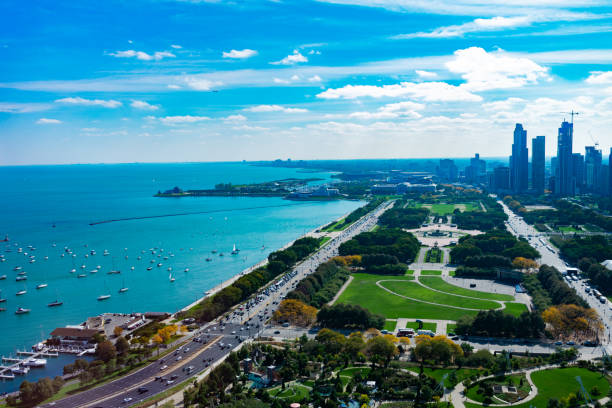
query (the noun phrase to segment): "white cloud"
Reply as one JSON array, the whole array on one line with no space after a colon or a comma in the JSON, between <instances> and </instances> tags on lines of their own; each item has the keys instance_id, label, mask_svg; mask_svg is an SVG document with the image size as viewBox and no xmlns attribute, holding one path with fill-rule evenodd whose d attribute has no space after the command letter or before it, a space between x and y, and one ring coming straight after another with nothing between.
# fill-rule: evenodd
<instances>
[{"instance_id":1,"label":"white cloud","mask_svg":"<svg viewBox=\"0 0 612 408\"><path fill-rule=\"evenodd\" d=\"M117 58L135 58L139 60L147 61L151 61L153 60L157 61L161 60L166 57L173 58L176 56L173 53L165 51L160 51L149 54L145 52L141 51L130 50L118 51L108 54Z\"/></svg>"},{"instance_id":2,"label":"white cloud","mask_svg":"<svg viewBox=\"0 0 612 408\"><path fill-rule=\"evenodd\" d=\"M460 85L471 91L478 91L494 89L516 88L529 84L537 83L539 79L550 79L547 68L539 65L528 58L511 56L502 50L488 53L483 49L478 47L469 48L455 51L455 58L445 64L449 71L460 75L468 83Z\"/></svg>"},{"instance_id":3,"label":"white cloud","mask_svg":"<svg viewBox=\"0 0 612 408\"><path fill-rule=\"evenodd\" d=\"M290 79L293 81L299 81L301 78L297 75L294 74Z\"/></svg>"},{"instance_id":4,"label":"white cloud","mask_svg":"<svg viewBox=\"0 0 612 408\"><path fill-rule=\"evenodd\" d=\"M497 16L490 18L478 18L470 22L459 25L454 25L436 28L435 30L428 32L422 32L402 34L391 37L394 39L431 38L443 38L460 37L467 33L504 30L505 29L526 26L530 25L534 20L527 16L505 17Z\"/></svg>"},{"instance_id":5,"label":"white cloud","mask_svg":"<svg viewBox=\"0 0 612 408\"><path fill-rule=\"evenodd\" d=\"M183 47L181 45L173 44L172 43L171 48L176 49L182 49Z\"/></svg>"},{"instance_id":6,"label":"white cloud","mask_svg":"<svg viewBox=\"0 0 612 408\"><path fill-rule=\"evenodd\" d=\"M296 49L293 53L284 58L279 61L273 62L271 62L271 64L276 65L293 65L297 63L304 62L308 62L308 58L303 55Z\"/></svg>"},{"instance_id":7,"label":"white cloud","mask_svg":"<svg viewBox=\"0 0 612 408\"><path fill-rule=\"evenodd\" d=\"M608 84L612 83L612 71L592 71L589 76L586 80L587 83L592 84Z\"/></svg>"},{"instance_id":8,"label":"white cloud","mask_svg":"<svg viewBox=\"0 0 612 408\"><path fill-rule=\"evenodd\" d=\"M415 72L418 76L422 78L429 79L436 78L438 75L434 72L427 71L423 70L415 70Z\"/></svg>"},{"instance_id":9,"label":"white cloud","mask_svg":"<svg viewBox=\"0 0 612 408\"><path fill-rule=\"evenodd\" d=\"M123 105L120 101L112 100L91 99L87 99L79 97L68 97L55 100L56 103L68 104L72 105L93 106L99 106L107 108L117 108Z\"/></svg>"},{"instance_id":10,"label":"white cloud","mask_svg":"<svg viewBox=\"0 0 612 408\"><path fill-rule=\"evenodd\" d=\"M193 76L188 76L183 79L188 87L195 90L202 91L210 91L213 87L221 85L222 83L218 81L214 81L199 77Z\"/></svg>"},{"instance_id":11,"label":"white cloud","mask_svg":"<svg viewBox=\"0 0 612 408\"><path fill-rule=\"evenodd\" d=\"M315 75L309 78L308 79L309 82L321 82L322 80L320 76L319 75Z\"/></svg>"},{"instance_id":12,"label":"white cloud","mask_svg":"<svg viewBox=\"0 0 612 408\"><path fill-rule=\"evenodd\" d=\"M149 104L148 102L144 101L137 100L133 100L130 105L132 107L136 109L152 111L160 109L159 108L159 106Z\"/></svg>"},{"instance_id":13,"label":"white cloud","mask_svg":"<svg viewBox=\"0 0 612 408\"><path fill-rule=\"evenodd\" d=\"M223 52L222 54L223 58L240 59L246 59L254 56L258 54L258 51L250 49L236 50L233 49L229 52Z\"/></svg>"},{"instance_id":14,"label":"white cloud","mask_svg":"<svg viewBox=\"0 0 612 408\"><path fill-rule=\"evenodd\" d=\"M201 116L197 116L185 115L183 116L168 116L156 118L154 117L148 117L148 119L156 120L156 119L163 123L163 124L170 125L189 123L194 123L211 120L209 117Z\"/></svg>"},{"instance_id":15,"label":"white cloud","mask_svg":"<svg viewBox=\"0 0 612 408\"><path fill-rule=\"evenodd\" d=\"M288 80L286 80L278 78L273 78L273 82L277 84L288 84L291 82Z\"/></svg>"},{"instance_id":16,"label":"white cloud","mask_svg":"<svg viewBox=\"0 0 612 408\"><path fill-rule=\"evenodd\" d=\"M422 115L416 111L424 109L425 105L409 101L405 101L397 103L387 104L381 107L376 112L354 112L348 115L349 118L366 119L366 120L373 119L393 119L402 117L407 118L417 119L422 117Z\"/></svg>"},{"instance_id":17,"label":"white cloud","mask_svg":"<svg viewBox=\"0 0 612 408\"><path fill-rule=\"evenodd\" d=\"M47 103L26 103L0 102L0 112L9 113L26 113L42 111L47 110L52 108L52 105Z\"/></svg>"},{"instance_id":18,"label":"white cloud","mask_svg":"<svg viewBox=\"0 0 612 408\"><path fill-rule=\"evenodd\" d=\"M238 114L234 115L230 115L221 119L224 121L231 122L243 122L247 120L247 119L244 115Z\"/></svg>"},{"instance_id":19,"label":"white cloud","mask_svg":"<svg viewBox=\"0 0 612 408\"><path fill-rule=\"evenodd\" d=\"M259 105L247 108L243 110L253 112L274 112L295 113L303 113L308 111L307 109L297 108L289 108L278 105Z\"/></svg>"},{"instance_id":20,"label":"white cloud","mask_svg":"<svg viewBox=\"0 0 612 408\"><path fill-rule=\"evenodd\" d=\"M36 121L36 124L60 124L63 122L57 119L45 118L41 118Z\"/></svg>"},{"instance_id":21,"label":"white cloud","mask_svg":"<svg viewBox=\"0 0 612 408\"><path fill-rule=\"evenodd\" d=\"M325 99L354 99L362 97L371 97L375 98L388 97L411 97L421 99L428 101L481 101L482 97L472 93L460 86L451 85L444 82L423 82L419 83L403 82L398 84L378 86L372 85L347 85L341 88L329 89L317 95L318 98Z\"/></svg>"},{"instance_id":22,"label":"white cloud","mask_svg":"<svg viewBox=\"0 0 612 408\"><path fill-rule=\"evenodd\" d=\"M249 131L267 131L270 129L269 128L257 126L241 125L240 126L236 126L232 127L232 130Z\"/></svg>"},{"instance_id":23,"label":"white cloud","mask_svg":"<svg viewBox=\"0 0 612 408\"><path fill-rule=\"evenodd\" d=\"M511 97L504 100L495 101L482 104L482 107L486 110L493 111L497 111L510 110L521 104L523 104L527 101L524 99L515 97Z\"/></svg>"},{"instance_id":24,"label":"white cloud","mask_svg":"<svg viewBox=\"0 0 612 408\"><path fill-rule=\"evenodd\" d=\"M316 50L311 50L307 53L310 55L320 55L321 53L320 51Z\"/></svg>"}]
</instances>

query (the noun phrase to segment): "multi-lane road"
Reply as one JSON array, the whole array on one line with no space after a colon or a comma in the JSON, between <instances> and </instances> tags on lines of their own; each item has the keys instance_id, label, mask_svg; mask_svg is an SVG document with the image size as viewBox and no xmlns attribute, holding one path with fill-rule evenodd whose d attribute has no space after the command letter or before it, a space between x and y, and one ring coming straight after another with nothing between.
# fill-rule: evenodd
<instances>
[{"instance_id":1,"label":"multi-lane road","mask_svg":"<svg viewBox=\"0 0 612 408\"><path fill-rule=\"evenodd\" d=\"M558 252L550 243L546 234L539 232L533 227L525 222L522 217L516 215L501 201L499 201L509 218L507 225L508 230L516 236L521 236L528 240L531 246L538 250L541 256L540 263L556 267L560 272L564 272L568 269L569 265L561 259ZM576 290L579 295L598 313L604 324L604 330L600 340L605 346L608 353L612 354L612 346L610 343L612 335L611 327L612 319L612 312L609 301L603 304L585 291L586 283L584 280L574 281L570 280L566 282ZM582 347L581 351L583 355L591 353L592 348L586 348Z\"/></svg>"},{"instance_id":2,"label":"multi-lane road","mask_svg":"<svg viewBox=\"0 0 612 408\"><path fill-rule=\"evenodd\" d=\"M394 203L386 202L361 218L330 240L319 250L299 263L289 272L265 287L249 300L234 308L232 312L186 336L186 343L159 361L150 364L130 374L109 383L45 405L44 407L64 408L81 407L127 407L165 391L186 380L202 373L221 361L243 341L257 337L263 329L265 321L269 319L279 303L286 294L296 286L299 281L315 270L318 265L337 255L339 245L362 232L371 230L376 224L379 216Z\"/></svg>"}]
</instances>

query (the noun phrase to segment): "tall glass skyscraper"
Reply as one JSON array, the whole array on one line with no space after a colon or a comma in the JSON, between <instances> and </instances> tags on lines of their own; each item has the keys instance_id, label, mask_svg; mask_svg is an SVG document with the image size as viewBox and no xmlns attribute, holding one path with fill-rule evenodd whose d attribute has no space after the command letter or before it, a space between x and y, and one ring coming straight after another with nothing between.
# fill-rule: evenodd
<instances>
[{"instance_id":1,"label":"tall glass skyscraper","mask_svg":"<svg viewBox=\"0 0 612 408\"><path fill-rule=\"evenodd\" d=\"M575 195L575 179L573 169L573 156L572 152L573 142L573 124L566 121L563 121L558 131L557 167L555 177L555 194L562 196L571 196Z\"/></svg>"},{"instance_id":2,"label":"tall glass skyscraper","mask_svg":"<svg viewBox=\"0 0 612 408\"><path fill-rule=\"evenodd\" d=\"M528 160L527 137L527 132L523 128L522 124L517 123L515 127L512 149L512 154L510 158L511 184L511 189L515 192L525 192L528 188Z\"/></svg>"},{"instance_id":3,"label":"tall glass skyscraper","mask_svg":"<svg viewBox=\"0 0 612 408\"><path fill-rule=\"evenodd\" d=\"M535 193L539 194L543 194L545 189L545 136L538 136L532 140L532 187Z\"/></svg>"}]
</instances>

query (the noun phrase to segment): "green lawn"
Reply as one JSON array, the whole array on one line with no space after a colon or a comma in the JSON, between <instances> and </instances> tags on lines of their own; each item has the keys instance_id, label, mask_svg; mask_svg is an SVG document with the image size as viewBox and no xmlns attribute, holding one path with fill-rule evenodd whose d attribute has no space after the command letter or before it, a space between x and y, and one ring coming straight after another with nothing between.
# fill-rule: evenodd
<instances>
[{"instance_id":1,"label":"green lawn","mask_svg":"<svg viewBox=\"0 0 612 408\"><path fill-rule=\"evenodd\" d=\"M329 237L325 236L327 237L322 237L321 241L320 242L319 247L321 247L330 240L331 240L331 237Z\"/></svg>"},{"instance_id":2,"label":"green lawn","mask_svg":"<svg viewBox=\"0 0 612 408\"><path fill-rule=\"evenodd\" d=\"M549 399L554 398L558 400L566 397L571 393L579 393L580 387L575 377L580 376L586 390L590 393L593 386L597 386L601 393L597 399L607 395L610 388L610 384L606 378L602 377L600 373L592 372L586 369L574 367L568 368L559 368L534 372L531 377L538 391L537 397L523 404L512 406L515 408L527 408L531 406L535 408L546 408ZM482 408L482 406L477 404L465 403L465 406L469 408Z\"/></svg>"},{"instance_id":3,"label":"green lawn","mask_svg":"<svg viewBox=\"0 0 612 408\"><path fill-rule=\"evenodd\" d=\"M282 390L281 387L276 387L269 390L269 395L275 398L279 398L291 402L297 402L309 396L310 390L306 387L299 384L294 383L284 389L286 390Z\"/></svg>"},{"instance_id":4,"label":"green lawn","mask_svg":"<svg viewBox=\"0 0 612 408\"><path fill-rule=\"evenodd\" d=\"M531 388L524 374L514 374L512 375L507 375L501 376L495 379L489 379L484 381L494 384L503 385L508 385L509 379L515 387L520 390L523 397L524 397L530 392ZM480 388L478 383L468 389L466 394L469 399L480 402L484 402L485 397L484 393L478 392ZM523 380L523 384L524 385L520 386L521 377ZM499 402L493 399L494 403L498 403ZM498 397L502 397L500 394Z\"/></svg>"},{"instance_id":5,"label":"green lawn","mask_svg":"<svg viewBox=\"0 0 612 408\"><path fill-rule=\"evenodd\" d=\"M437 270L423 270L419 273L422 275L431 275L440 276L442 272L443 271Z\"/></svg>"},{"instance_id":6,"label":"green lawn","mask_svg":"<svg viewBox=\"0 0 612 408\"><path fill-rule=\"evenodd\" d=\"M397 325L397 321L393 320L387 320L386 319L385 324L383 329L391 332L395 331L396 325Z\"/></svg>"},{"instance_id":7,"label":"green lawn","mask_svg":"<svg viewBox=\"0 0 612 408\"><path fill-rule=\"evenodd\" d=\"M455 332L456 324L449 323L448 325L447 323L447 334L452 332L453 333Z\"/></svg>"},{"instance_id":8,"label":"green lawn","mask_svg":"<svg viewBox=\"0 0 612 408\"><path fill-rule=\"evenodd\" d=\"M572 226L558 226L557 229L562 232L580 232L581 230L582 229L578 229Z\"/></svg>"},{"instance_id":9,"label":"green lawn","mask_svg":"<svg viewBox=\"0 0 612 408\"><path fill-rule=\"evenodd\" d=\"M438 368L424 367L424 373L428 376L433 378L437 381L440 382L445 374L449 374L454 371L456 375L458 383L469 377L480 372L478 369L444 369ZM411 366L406 369L420 374L420 367L416 366ZM452 385L448 378L445 381L445 385L447 388Z\"/></svg>"},{"instance_id":10,"label":"green lawn","mask_svg":"<svg viewBox=\"0 0 612 408\"><path fill-rule=\"evenodd\" d=\"M344 222L345 218L342 218L334 223L322 229L321 230L321 231L326 232L341 231L347 228L350 224L345 224Z\"/></svg>"},{"instance_id":11,"label":"green lawn","mask_svg":"<svg viewBox=\"0 0 612 408\"><path fill-rule=\"evenodd\" d=\"M471 211L478 210L479 206L473 203L469 202L464 203L448 204L422 204L417 206L423 207L423 206L431 208L431 214L436 214L441 216L450 215L454 212L455 209L459 209L462 211Z\"/></svg>"},{"instance_id":12,"label":"green lawn","mask_svg":"<svg viewBox=\"0 0 612 408\"><path fill-rule=\"evenodd\" d=\"M414 275L414 270L407 270L405 274L406 275Z\"/></svg>"},{"instance_id":13,"label":"green lawn","mask_svg":"<svg viewBox=\"0 0 612 408\"><path fill-rule=\"evenodd\" d=\"M507 302L509 303L505 303L506 307L504 310L505 313L511 314L515 316L520 316L523 312L527 312L528 310L526 305L522 303L521 303Z\"/></svg>"},{"instance_id":14,"label":"green lawn","mask_svg":"<svg viewBox=\"0 0 612 408\"><path fill-rule=\"evenodd\" d=\"M439 319L458 320L461 316L468 315L474 315L478 312L450 308L411 301L391 294L376 285L376 281L387 279L410 281L414 277L408 276L386 276L358 273L352 275L354 278L346 289L339 298L337 303L343 303L356 304L366 308L371 312L385 316L387 318L394 319L400 317L406 318Z\"/></svg>"},{"instance_id":15,"label":"green lawn","mask_svg":"<svg viewBox=\"0 0 612 408\"><path fill-rule=\"evenodd\" d=\"M434 289L453 294L467 296L487 300L493 300L510 301L514 300L514 296L510 295L485 292L467 289L449 283L438 277L420 277L419 281L425 285Z\"/></svg>"},{"instance_id":16,"label":"green lawn","mask_svg":"<svg viewBox=\"0 0 612 408\"><path fill-rule=\"evenodd\" d=\"M390 281L381 282L382 286L400 295L406 296L421 301L433 302L440 304L481 310L496 309L502 306L498 303L493 301L468 298L434 291L420 285L414 282Z\"/></svg>"}]
</instances>

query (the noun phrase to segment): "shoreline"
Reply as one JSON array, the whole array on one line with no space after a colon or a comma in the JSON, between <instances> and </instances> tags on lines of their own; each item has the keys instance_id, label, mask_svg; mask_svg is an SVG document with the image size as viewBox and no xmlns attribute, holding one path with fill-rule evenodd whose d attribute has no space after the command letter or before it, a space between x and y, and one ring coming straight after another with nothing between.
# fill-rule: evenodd
<instances>
[{"instance_id":1,"label":"shoreline","mask_svg":"<svg viewBox=\"0 0 612 408\"><path fill-rule=\"evenodd\" d=\"M243 270L237 274L226 280L207 291L208 293L193 302L182 308L176 312L172 313L171 318L175 318L178 313L184 312L192 308L207 298L213 296L218 292L237 281L239 278L268 263L268 258L266 255L266 258L255 264ZM312 236L315 234L331 222L327 222L309 231L295 239L289 242L282 247L275 250L276 251L284 250L292 245L297 240L305 237ZM332 221L332 222L336 222L347 217L352 212L349 212L340 217Z\"/></svg>"}]
</instances>

